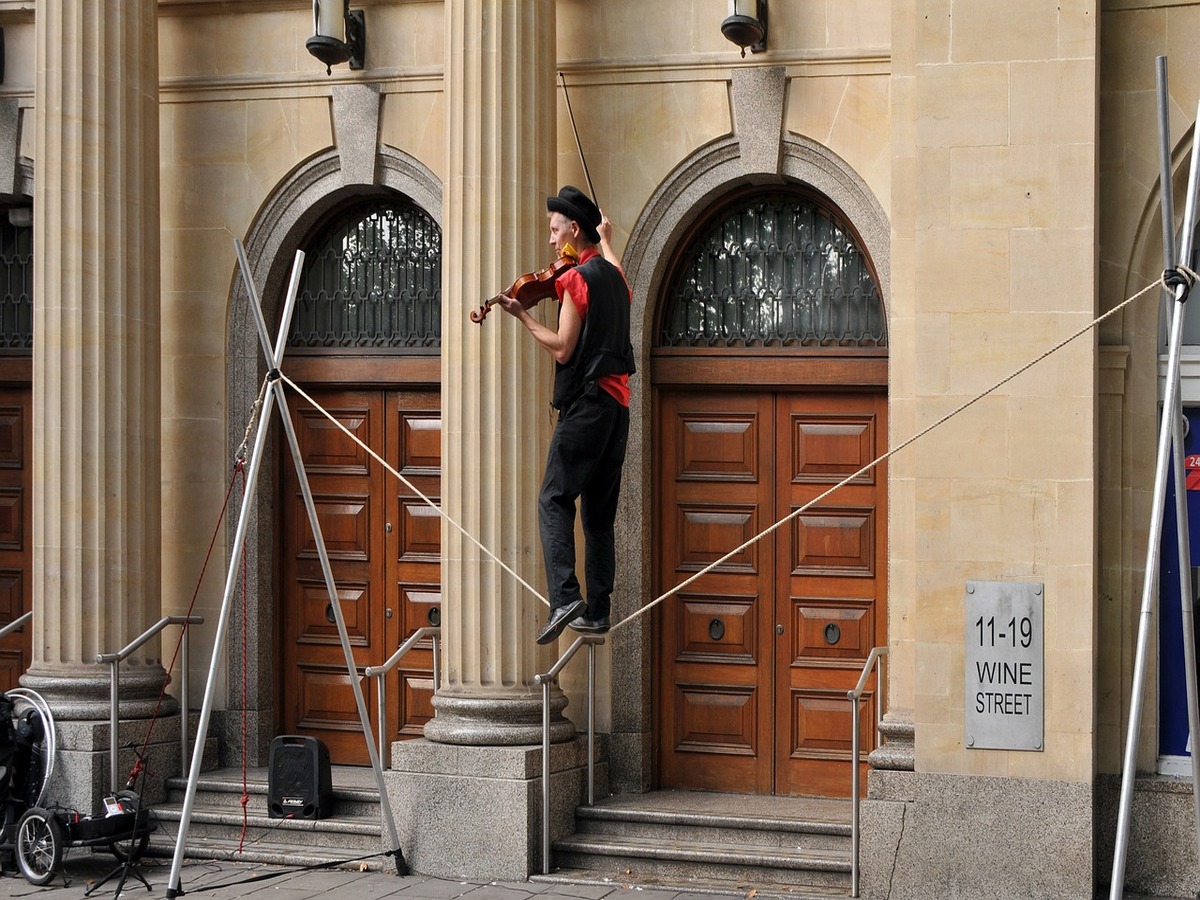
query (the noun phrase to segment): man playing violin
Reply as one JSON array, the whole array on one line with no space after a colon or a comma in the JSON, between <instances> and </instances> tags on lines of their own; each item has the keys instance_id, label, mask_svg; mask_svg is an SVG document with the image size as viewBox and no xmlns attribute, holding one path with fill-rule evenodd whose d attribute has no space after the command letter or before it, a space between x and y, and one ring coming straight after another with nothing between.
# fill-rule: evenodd
<instances>
[{"instance_id":1,"label":"man playing violin","mask_svg":"<svg viewBox=\"0 0 1200 900\"><path fill-rule=\"evenodd\" d=\"M569 184L547 199L550 244L559 255L568 244L578 251L579 264L558 276L554 284L560 305L556 329L539 323L520 301L502 294L498 301L506 311L517 318L556 362L552 405L559 411L538 500L539 529L551 601L550 615L536 637L539 645L554 641L569 624L580 633L605 634L610 628L611 597L615 576L615 520L629 425L629 377L635 370L630 334L631 292L611 246L611 225L588 195ZM575 571L575 509L578 500L585 543L586 601Z\"/></svg>"}]
</instances>

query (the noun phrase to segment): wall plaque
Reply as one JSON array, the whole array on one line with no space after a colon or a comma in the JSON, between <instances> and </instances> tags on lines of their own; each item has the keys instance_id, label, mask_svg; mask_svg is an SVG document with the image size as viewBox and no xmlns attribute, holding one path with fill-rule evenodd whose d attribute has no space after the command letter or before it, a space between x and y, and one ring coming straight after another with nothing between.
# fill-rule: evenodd
<instances>
[{"instance_id":1,"label":"wall plaque","mask_svg":"<svg viewBox=\"0 0 1200 900\"><path fill-rule=\"evenodd\" d=\"M1041 583L971 581L967 583L965 602L966 649L964 746L975 749L1044 750L1044 589Z\"/></svg>"}]
</instances>

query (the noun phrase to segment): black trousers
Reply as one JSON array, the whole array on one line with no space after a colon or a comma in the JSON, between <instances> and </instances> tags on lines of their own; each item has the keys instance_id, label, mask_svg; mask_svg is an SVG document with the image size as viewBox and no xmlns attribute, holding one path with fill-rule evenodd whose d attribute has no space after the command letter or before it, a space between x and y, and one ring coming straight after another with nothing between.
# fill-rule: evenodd
<instances>
[{"instance_id":1,"label":"black trousers","mask_svg":"<svg viewBox=\"0 0 1200 900\"><path fill-rule=\"evenodd\" d=\"M551 603L554 608L569 605L582 597L576 570L575 513L578 500L584 540L585 575L588 604L586 617L592 619L609 615L615 572L615 520L629 427L629 410L606 392L592 385L580 398L562 411L552 437L538 503L539 527Z\"/></svg>"}]
</instances>

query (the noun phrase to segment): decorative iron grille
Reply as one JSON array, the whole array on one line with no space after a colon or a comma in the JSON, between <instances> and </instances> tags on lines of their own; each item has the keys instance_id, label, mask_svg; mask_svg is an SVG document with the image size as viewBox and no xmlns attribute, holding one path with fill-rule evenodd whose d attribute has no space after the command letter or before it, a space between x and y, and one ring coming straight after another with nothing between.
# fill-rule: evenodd
<instances>
[{"instance_id":1,"label":"decorative iron grille","mask_svg":"<svg viewBox=\"0 0 1200 900\"><path fill-rule=\"evenodd\" d=\"M33 230L31 226L16 226L11 223L8 215L0 215L0 355L31 355L33 344Z\"/></svg>"},{"instance_id":2,"label":"decorative iron grille","mask_svg":"<svg viewBox=\"0 0 1200 900\"><path fill-rule=\"evenodd\" d=\"M848 228L839 223L832 211L804 195L777 193L755 196L735 206L687 248L669 286L660 338L660 347L773 347L886 346L886 321L879 291L865 254Z\"/></svg>"},{"instance_id":3,"label":"decorative iron grille","mask_svg":"<svg viewBox=\"0 0 1200 900\"><path fill-rule=\"evenodd\" d=\"M441 284L441 232L434 220L412 203L372 202L356 206L337 217L314 239L306 253L304 273L289 336L289 347L414 352L437 350L440 346Z\"/></svg>"}]
</instances>

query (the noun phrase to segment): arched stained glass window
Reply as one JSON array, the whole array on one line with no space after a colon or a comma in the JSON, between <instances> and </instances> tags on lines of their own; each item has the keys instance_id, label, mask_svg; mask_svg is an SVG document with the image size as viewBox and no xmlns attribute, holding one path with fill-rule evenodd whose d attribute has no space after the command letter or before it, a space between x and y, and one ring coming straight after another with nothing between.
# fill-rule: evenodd
<instances>
[{"instance_id":1,"label":"arched stained glass window","mask_svg":"<svg viewBox=\"0 0 1200 900\"><path fill-rule=\"evenodd\" d=\"M436 352L440 347L441 284L441 230L429 215L409 201L374 201L354 206L331 219L306 249L303 277L289 336L289 347L403 353Z\"/></svg>"},{"instance_id":2,"label":"arched stained glass window","mask_svg":"<svg viewBox=\"0 0 1200 900\"><path fill-rule=\"evenodd\" d=\"M658 346L673 348L759 347L767 348L886 347L886 321L877 281L855 233L836 211L810 194L792 191L774 191L741 198L725 209L686 246L669 281Z\"/></svg>"}]
</instances>

